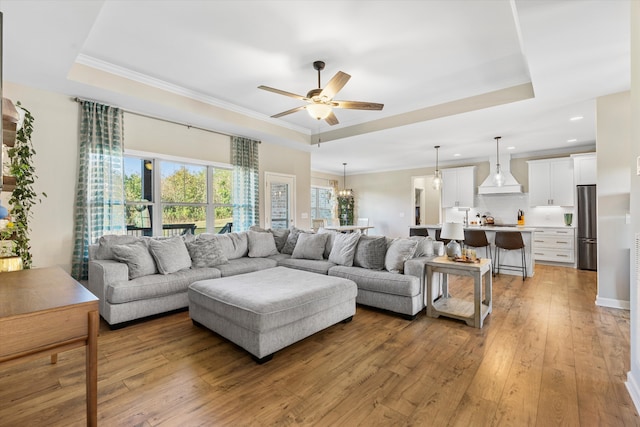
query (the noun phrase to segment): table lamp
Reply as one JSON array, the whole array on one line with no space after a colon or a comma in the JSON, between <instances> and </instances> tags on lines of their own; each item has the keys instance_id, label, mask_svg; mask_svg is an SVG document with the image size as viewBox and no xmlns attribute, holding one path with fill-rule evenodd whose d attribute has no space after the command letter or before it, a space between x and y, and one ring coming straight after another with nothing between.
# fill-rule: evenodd
<instances>
[{"instance_id":1,"label":"table lamp","mask_svg":"<svg viewBox=\"0 0 640 427\"><path fill-rule=\"evenodd\" d=\"M441 232L440 239L449 239L450 241L446 247L446 252L448 257L451 258L461 257L462 253L460 244L456 241L464 241L464 231L462 223L453 223L451 222L443 224Z\"/></svg>"}]
</instances>

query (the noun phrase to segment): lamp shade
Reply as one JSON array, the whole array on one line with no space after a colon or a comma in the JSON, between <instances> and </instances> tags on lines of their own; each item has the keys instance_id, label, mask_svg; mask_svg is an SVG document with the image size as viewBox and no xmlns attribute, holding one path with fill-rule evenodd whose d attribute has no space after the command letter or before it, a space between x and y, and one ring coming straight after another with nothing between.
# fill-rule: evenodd
<instances>
[{"instance_id":1,"label":"lamp shade","mask_svg":"<svg viewBox=\"0 0 640 427\"><path fill-rule=\"evenodd\" d=\"M443 224L441 232L441 239L459 240L458 241L464 240L464 231L462 223L457 223L449 222L444 224Z\"/></svg>"},{"instance_id":2,"label":"lamp shade","mask_svg":"<svg viewBox=\"0 0 640 427\"><path fill-rule=\"evenodd\" d=\"M313 103L306 106L307 111L312 118L319 120L327 118L332 111L332 106L322 103Z\"/></svg>"}]
</instances>

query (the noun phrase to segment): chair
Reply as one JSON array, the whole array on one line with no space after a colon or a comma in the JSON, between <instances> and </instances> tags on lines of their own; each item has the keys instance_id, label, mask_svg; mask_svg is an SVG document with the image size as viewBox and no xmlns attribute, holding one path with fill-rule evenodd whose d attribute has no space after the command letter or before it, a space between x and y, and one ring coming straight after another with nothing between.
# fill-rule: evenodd
<instances>
[{"instance_id":1,"label":"chair","mask_svg":"<svg viewBox=\"0 0 640 427\"><path fill-rule=\"evenodd\" d=\"M525 248L525 245L520 232L512 232L500 231L495 234L496 256L496 261L494 265L494 275L499 273L501 268L508 270L522 271L524 281L527 275ZM505 250L515 250L520 249L521 253L521 266L507 265L500 264L500 249Z\"/></svg>"},{"instance_id":2,"label":"chair","mask_svg":"<svg viewBox=\"0 0 640 427\"><path fill-rule=\"evenodd\" d=\"M358 218L357 221L356 225L360 227L365 227L369 226L369 219L367 218ZM368 229L365 229L361 230L361 233L366 234L368 233Z\"/></svg>"},{"instance_id":3,"label":"chair","mask_svg":"<svg viewBox=\"0 0 640 427\"><path fill-rule=\"evenodd\" d=\"M312 229L317 232L320 228L325 228L327 225L327 220L322 218L320 219L312 219Z\"/></svg>"},{"instance_id":4,"label":"chair","mask_svg":"<svg viewBox=\"0 0 640 427\"><path fill-rule=\"evenodd\" d=\"M464 233L465 238L464 242L464 246L476 248L483 247L485 248L485 254L487 258L493 260L490 242L489 244L486 234L485 230L465 230Z\"/></svg>"}]
</instances>

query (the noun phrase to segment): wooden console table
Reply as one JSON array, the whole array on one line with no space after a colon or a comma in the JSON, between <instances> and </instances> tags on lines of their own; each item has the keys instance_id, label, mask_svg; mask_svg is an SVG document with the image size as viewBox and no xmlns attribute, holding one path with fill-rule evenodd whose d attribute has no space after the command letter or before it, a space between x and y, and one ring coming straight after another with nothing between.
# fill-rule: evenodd
<instances>
[{"instance_id":1,"label":"wooden console table","mask_svg":"<svg viewBox=\"0 0 640 427\"><path fill-rule=\"evenodd\" d=\"M86 345L86 378L87 426L97 426L97 339L99 323L98 306L98 299L60 268L52 267L0 273L0 367L18 362L51 355L51 363L57 363L57 353Z\"/></svg>"},{"instance_id":2,"label":"wooden console table","mask_svg":"<svg viewBox=\"0 0 640 427\"><path fill-rule=\"evenodd\" d=\"M466 263L451 261L445 256L426 261L427 267L427 299L426 304L428 317L435 317L444 316L466 321L467 325L482 328L484 319L492 310L492 288L491 259L481 259L479 263ZM448 274L474 277L474 297L473 301L452 297L448 294ZM431 282L435 273L442 273L442 297L433 302ZM482 297L482 283L484 279L484 301Z\"/></svg>"}]
</instances>

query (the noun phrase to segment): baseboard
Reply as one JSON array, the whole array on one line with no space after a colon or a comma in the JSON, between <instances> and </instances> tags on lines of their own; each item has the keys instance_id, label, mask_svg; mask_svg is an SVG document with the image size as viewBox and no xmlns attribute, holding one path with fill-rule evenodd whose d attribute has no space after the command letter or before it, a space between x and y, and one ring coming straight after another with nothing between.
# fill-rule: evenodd
<instances>
[{"instance_id":1,"label":"baseboard","mask_svg":"<svg viewBox=\"0 0 640 427\"><path fill-rule=\"evenodd\" d=\"M639 385L634 376L632 372L633 371L629 371L627 375L627 380L625 384L628 391L637 411L640 412L640 390Z\"/></svg>"},{"instance_id":2,"label":"baseboard","mask_svg":"<svg viewBox=\"0 0 640 427\"><path fill-rule=\"evenodd\" d=\"M614 308L621 309L630 310L630 302L628 301L605 298L597 296L596 299L596 305L604 307Z\"/></svg>"}]
</instances>

